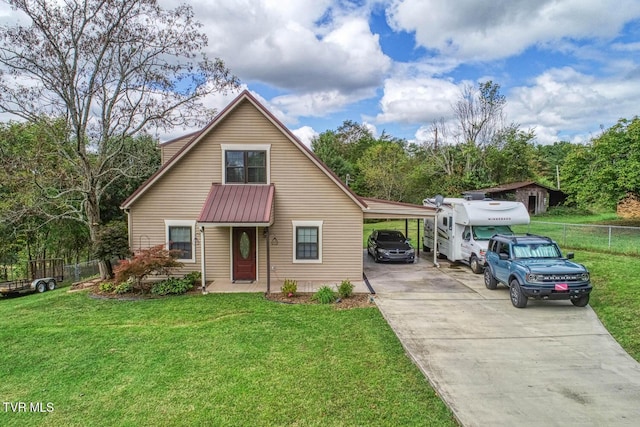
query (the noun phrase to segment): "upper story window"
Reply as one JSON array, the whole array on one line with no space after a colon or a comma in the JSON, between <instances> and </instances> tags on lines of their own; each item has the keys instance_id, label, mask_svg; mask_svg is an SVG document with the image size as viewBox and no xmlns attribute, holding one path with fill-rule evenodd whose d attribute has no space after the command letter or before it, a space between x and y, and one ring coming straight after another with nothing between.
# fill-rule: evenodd
<instances>
[{"instance_id":1,"label":"upper story window","mask_svg":"<svg viewBox=\"0 0 640 427\"><path fill-rule=\"evenodd\" d=\"M226 183L267 183L266 162L266 151L225 151L226 177Z\"/></svg>"},{"instance_id":2,"label":"upper story window","mask_svg":"<svg viewBox=\"0 0 640 427\"><path fill-rule=\"evenodd\" d=\"M224 176L224 183L269 184L269 154L270 146L254 144L240 145L222 144L224 168L223 170Z\"/></svg>"}]
</instances>

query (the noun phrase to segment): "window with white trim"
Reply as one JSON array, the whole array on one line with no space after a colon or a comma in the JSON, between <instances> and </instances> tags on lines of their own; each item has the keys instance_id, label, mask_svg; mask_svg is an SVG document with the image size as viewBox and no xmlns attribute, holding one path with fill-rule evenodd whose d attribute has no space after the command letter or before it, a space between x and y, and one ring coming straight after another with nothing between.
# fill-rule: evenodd
<instances>
[{"instance_id":1,"label":"window with white trim","mask_svg":"<svg viewBox=\"0 0 640 427\"><path fill-rule=\"evenodd\" d=\"M223 165L223 182L226 184L268 184L270 179L269 168L270 148L270 144L221 144Z\"/></svg>"},{"instance_id":2,"label":"window with white trim","mask_svg":"<svg viewBox=\"0 0 640 427\"><path fill-rule=\"evenodd\" d=\"M165 220L167 249L172 250L180 250L181 254L177 260L183 262L195 262L195 221L187 220Z\"/></svg>"},{"instance_id":3,"label":"window with white trim","mask_svg":"<svg viewBox=\"0 0 640 427\"><path fill-rule=\"evenodd\" d=\"M293 227L293 263L322 263L322 231L323 221L292 221Z\"/></svg>"}]
</instances>

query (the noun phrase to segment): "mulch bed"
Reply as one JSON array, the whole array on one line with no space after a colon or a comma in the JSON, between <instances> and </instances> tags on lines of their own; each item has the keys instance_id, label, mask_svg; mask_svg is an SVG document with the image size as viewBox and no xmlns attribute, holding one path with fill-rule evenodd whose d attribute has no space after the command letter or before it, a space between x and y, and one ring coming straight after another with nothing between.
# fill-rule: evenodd
<instances>
[{"instance_id":1,"label":"mulch bed","mask_svg":"<svg viewBox=\"0 0 640 427\"><path fill-rule=\"evenodd\" d=\"M71 285L71 291L79 291L89 289L89 297L97 299L113 299L126 301L165 298L163 296L159 296L148 293L131 293L123 294L105 293L100 291L99 284L103 281L99 279L93 279L88 281L75 283ZM373 295L361 293L357 293L347 298L344 298L332 304L337 309L349 309L356 308L375 307L375 304ZM320 304L316 301L312 300L313 293L298 293L294 296L290 297L281 293L265 294L265 299L276 302L290 304ZM196 286L190 290L185 294L202 294L201 286Z\"/></svg>"},{"instance_id":2,"label":"mulch bed","mask_svg":"<svg viewBox=\"0 0 640 427\"><path fill-rule=\"evenodd\" d=\"M373 296L369 294L354 294L347 298L342 299L332 304L338 309L349 309L356 308L375 307L375 304ZM318 302L311 299L313 293L298 293L294 296L290 297L281 293L265 294L265 298L271 301L290 304L319 304Z\"/></svg>"}]
</instances>

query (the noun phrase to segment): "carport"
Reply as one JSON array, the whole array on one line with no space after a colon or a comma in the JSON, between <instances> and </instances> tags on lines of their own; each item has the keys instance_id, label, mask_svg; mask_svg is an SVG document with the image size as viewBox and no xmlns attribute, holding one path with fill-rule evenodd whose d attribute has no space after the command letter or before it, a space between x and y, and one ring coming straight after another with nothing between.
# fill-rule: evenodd
<instances>
[{"instance_id":1,"label":"carport","mask_svg":"<svg viewBox=\"0 0 640 427\"><path fill-rule=\"evenodd\" d=\"M430 206L424 206L400 202L396 202L371 198L361 198L368 207L363 209L364 215L364 219L405 219L405 236L407 236L409 231L409 220L415 219L416 223L418 240L416 249L419 257L421 244L420 241L420 220L427 218L434 218L437 213L437 208ZM437 264L435 250L434 252L434 263ZM437 247L434 243L433 248Z\"/></svg>"}]
</instances>

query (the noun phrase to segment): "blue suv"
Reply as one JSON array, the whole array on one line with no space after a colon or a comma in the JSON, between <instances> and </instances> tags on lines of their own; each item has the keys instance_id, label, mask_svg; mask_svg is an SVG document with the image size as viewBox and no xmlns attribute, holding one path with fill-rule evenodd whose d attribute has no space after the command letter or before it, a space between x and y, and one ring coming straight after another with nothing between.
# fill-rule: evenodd
<instances>
[{"instance_id":1,"label":"blue suv","mask_svg":"<svg viewBox=\"0 0 640 427\"><path fill-rule=\"evenodd\" d=\"M575 306L582 307L588 305L591 289L589 272L583 265L570 261L573 257L573 253L569 253L564 258L556 243L547 237L528 234L523 236L503 235L494 235L489 242L484 273L485 286L489 289L496 289L498 283L502 283L508 286L510 290L510 298L513 305L518 308L525 308L529 298L542 299L569 299Z\"/></svg>"}]
</instances>

